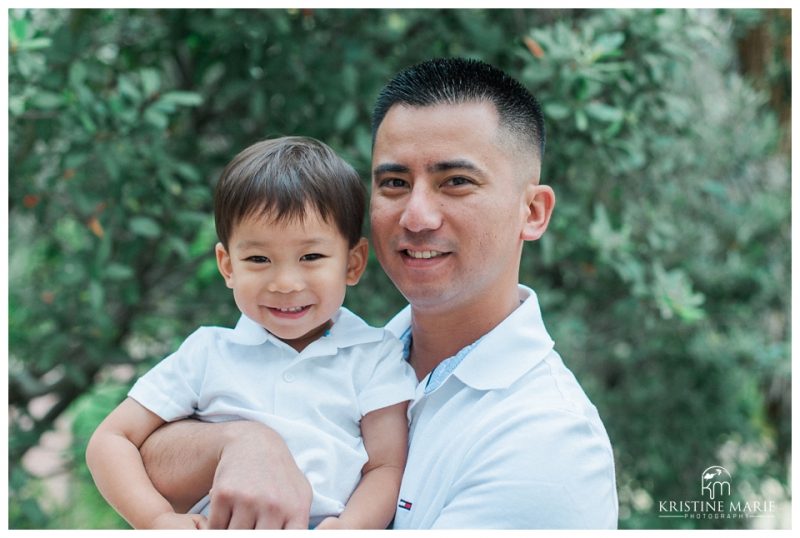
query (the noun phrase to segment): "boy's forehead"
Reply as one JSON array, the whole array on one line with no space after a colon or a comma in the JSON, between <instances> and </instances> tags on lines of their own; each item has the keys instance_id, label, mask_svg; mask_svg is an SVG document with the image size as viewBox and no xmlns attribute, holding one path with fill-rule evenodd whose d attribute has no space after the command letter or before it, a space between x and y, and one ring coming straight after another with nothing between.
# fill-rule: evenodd
<instances>
[{"instance_id":1,"label":"boy's forehead","mask_svg":"<svg viewBox=\"0 0 800 538\"><path fill-rule=\"evenodd\" d=\"M265 209L249 213L233 225L233 237L241 236L242 241L252 242L251 236L265 237L262 243L269 239L275 239L290 233L293 237L307 235L310 242L335 235L341 235L337 227L331 218L327 218L314 208L307 206L306 211L295 214L288 212L280 214L273 210Z\"/></svg>"}]
</instances>

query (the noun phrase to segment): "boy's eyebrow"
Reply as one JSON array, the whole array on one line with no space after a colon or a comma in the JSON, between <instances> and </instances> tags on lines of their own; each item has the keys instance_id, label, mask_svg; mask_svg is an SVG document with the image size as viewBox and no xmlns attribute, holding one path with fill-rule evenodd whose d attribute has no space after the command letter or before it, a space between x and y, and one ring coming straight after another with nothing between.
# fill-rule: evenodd
<instances>
[{"instance_id":1,"label":"boy's eyebrow","mask_svg":"<svg viewBox=\"0 0 800 538\"><path fill-rule=\"evenodd\" d=\"M242 249L253 248L261 248L269 246L269 241L251 240L244 240L237 243L237 247ZM320 237L312 237L301 241L297 244L301 247L307 247L327 244L331 240Z\"/></svg>"}]
</instances>

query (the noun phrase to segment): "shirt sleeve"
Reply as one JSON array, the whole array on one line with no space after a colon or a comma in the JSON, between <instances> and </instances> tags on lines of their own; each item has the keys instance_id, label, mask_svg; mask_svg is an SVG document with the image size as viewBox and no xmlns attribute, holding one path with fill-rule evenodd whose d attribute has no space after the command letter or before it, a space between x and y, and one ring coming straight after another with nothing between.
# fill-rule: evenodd
<instances>
[{"instance_id":1,"label":"shirt sleeve","mask_svg":"<svg viewBox=\"0 0 800 538\"><path fill-rule=\"evenodd\" d=\"M213 345L213 331L207 328L200 328L187 338L175 352L164 359L137 380L127 395L167 422L185 418L194 414L199 397L200 388L204 375L209 346Z\"/></svg>"},{"instance_id":2,"label":"shirt sleeve","mask_svg":"<svg viewBox=\"0 0 800 538\"><path fill-rule=\"evenodd\" d=\"M413 399L418 382L415 373L403 356L403 347L401 342L386 330L384 339L374 351L374 368L368 380L361 388L358 395L358 399L361 415L363 416L372 411L395 404Z\"/></svg>"},{"instance_id":3,"label":"shirt sleeve","mask_svg":"<svg viewBox=\"0 0 800 538\"><path fill-rule=\"evenodd\" d=\"M467 454L450 492L448 501L433 524L432 528L553 529L604 529L617 527L618 506L612 453L603 436L599 435L585 417L562 410L538 410L511 414L502 423L493 425L477 424L476 428L486 428L480 439Z\"/></svg>"}]
</instances>

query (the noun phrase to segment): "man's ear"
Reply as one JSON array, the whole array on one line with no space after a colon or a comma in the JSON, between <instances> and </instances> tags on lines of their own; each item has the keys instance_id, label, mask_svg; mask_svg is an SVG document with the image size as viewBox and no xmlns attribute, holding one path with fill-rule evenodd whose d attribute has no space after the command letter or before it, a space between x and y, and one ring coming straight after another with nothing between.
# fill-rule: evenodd
<instances>
[{"instance_id":1,"label":"man's ear","mask_svg":"<svg viewBox=\"0 0 800 538\"><path fill-rule=\"evenodd\" d=\"M233 271L231 258L227 251L220 241L215 245L215 251L218 269L225 280L227 288L233 288Z\"/></svg>"},{"instance_id":2,"label":"man's ear","mask_svg":"<svg viewBox=\"0 0 800 538\"><path fill-rule=\"evenodd\" d=\"M356 245L349 250L346 278L346 284L350 286L356 285L365 270L367 265L369 248L367 239L362 237Z\"/></svg>"},{"instance_id":3,"label":"man's ear","mask_svg":"<svg viewBox=\"0 0 800 538\"><path fill-rule=\"evenodd\" d=\"M532 183L527 185L524 195L525 211L525 222L522 229L521 239L527 241L537 240L543 235L547 228L555 203L555 194L552 188L546 185L541 185Z\"/></svg>"}]
</instances>

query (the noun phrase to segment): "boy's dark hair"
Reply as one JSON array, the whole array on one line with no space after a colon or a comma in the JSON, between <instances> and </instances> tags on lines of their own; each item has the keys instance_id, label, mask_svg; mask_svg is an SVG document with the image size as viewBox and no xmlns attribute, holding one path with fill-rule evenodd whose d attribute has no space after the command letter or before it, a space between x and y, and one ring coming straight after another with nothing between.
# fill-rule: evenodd
<instances>
[{"instance_id":1,"label":"boy's dark hair","mask_svg":"<svg viewBox=\"0 0 800 538\"><path fill-rule=\"evenodd\" d=\"M545 131L541 107L533 95L516 80L497 68L481 61L461 58L442 58L429 60L405 69L388 82L380 92L373 112L372 129L373 144L378 129L388 111L397 103L418 107L432 106L439 104L458 104L475 101L488 101L493 103L499 115L500 124L519 138L535 148L539 161L543 158L545 142Z\"/></svg>"},{"instance_id":2,"label":"boy's dark hair","mask_svg":"<svg viewBox=\"0 0 800 538\"><path fill-rule=\"evenodd\" d=\"M216 186L214 206L216 230L220 241L226 250L235 225L245 218L258 214L280 221L303 219L309 207L315 209L324 221L335 225L353 248L361 237L366 203L366 190L355 170L329 147L320 141L305 137L283 137L255 143L238 154L224 169Z\"/></svg>"}]
</instances>

